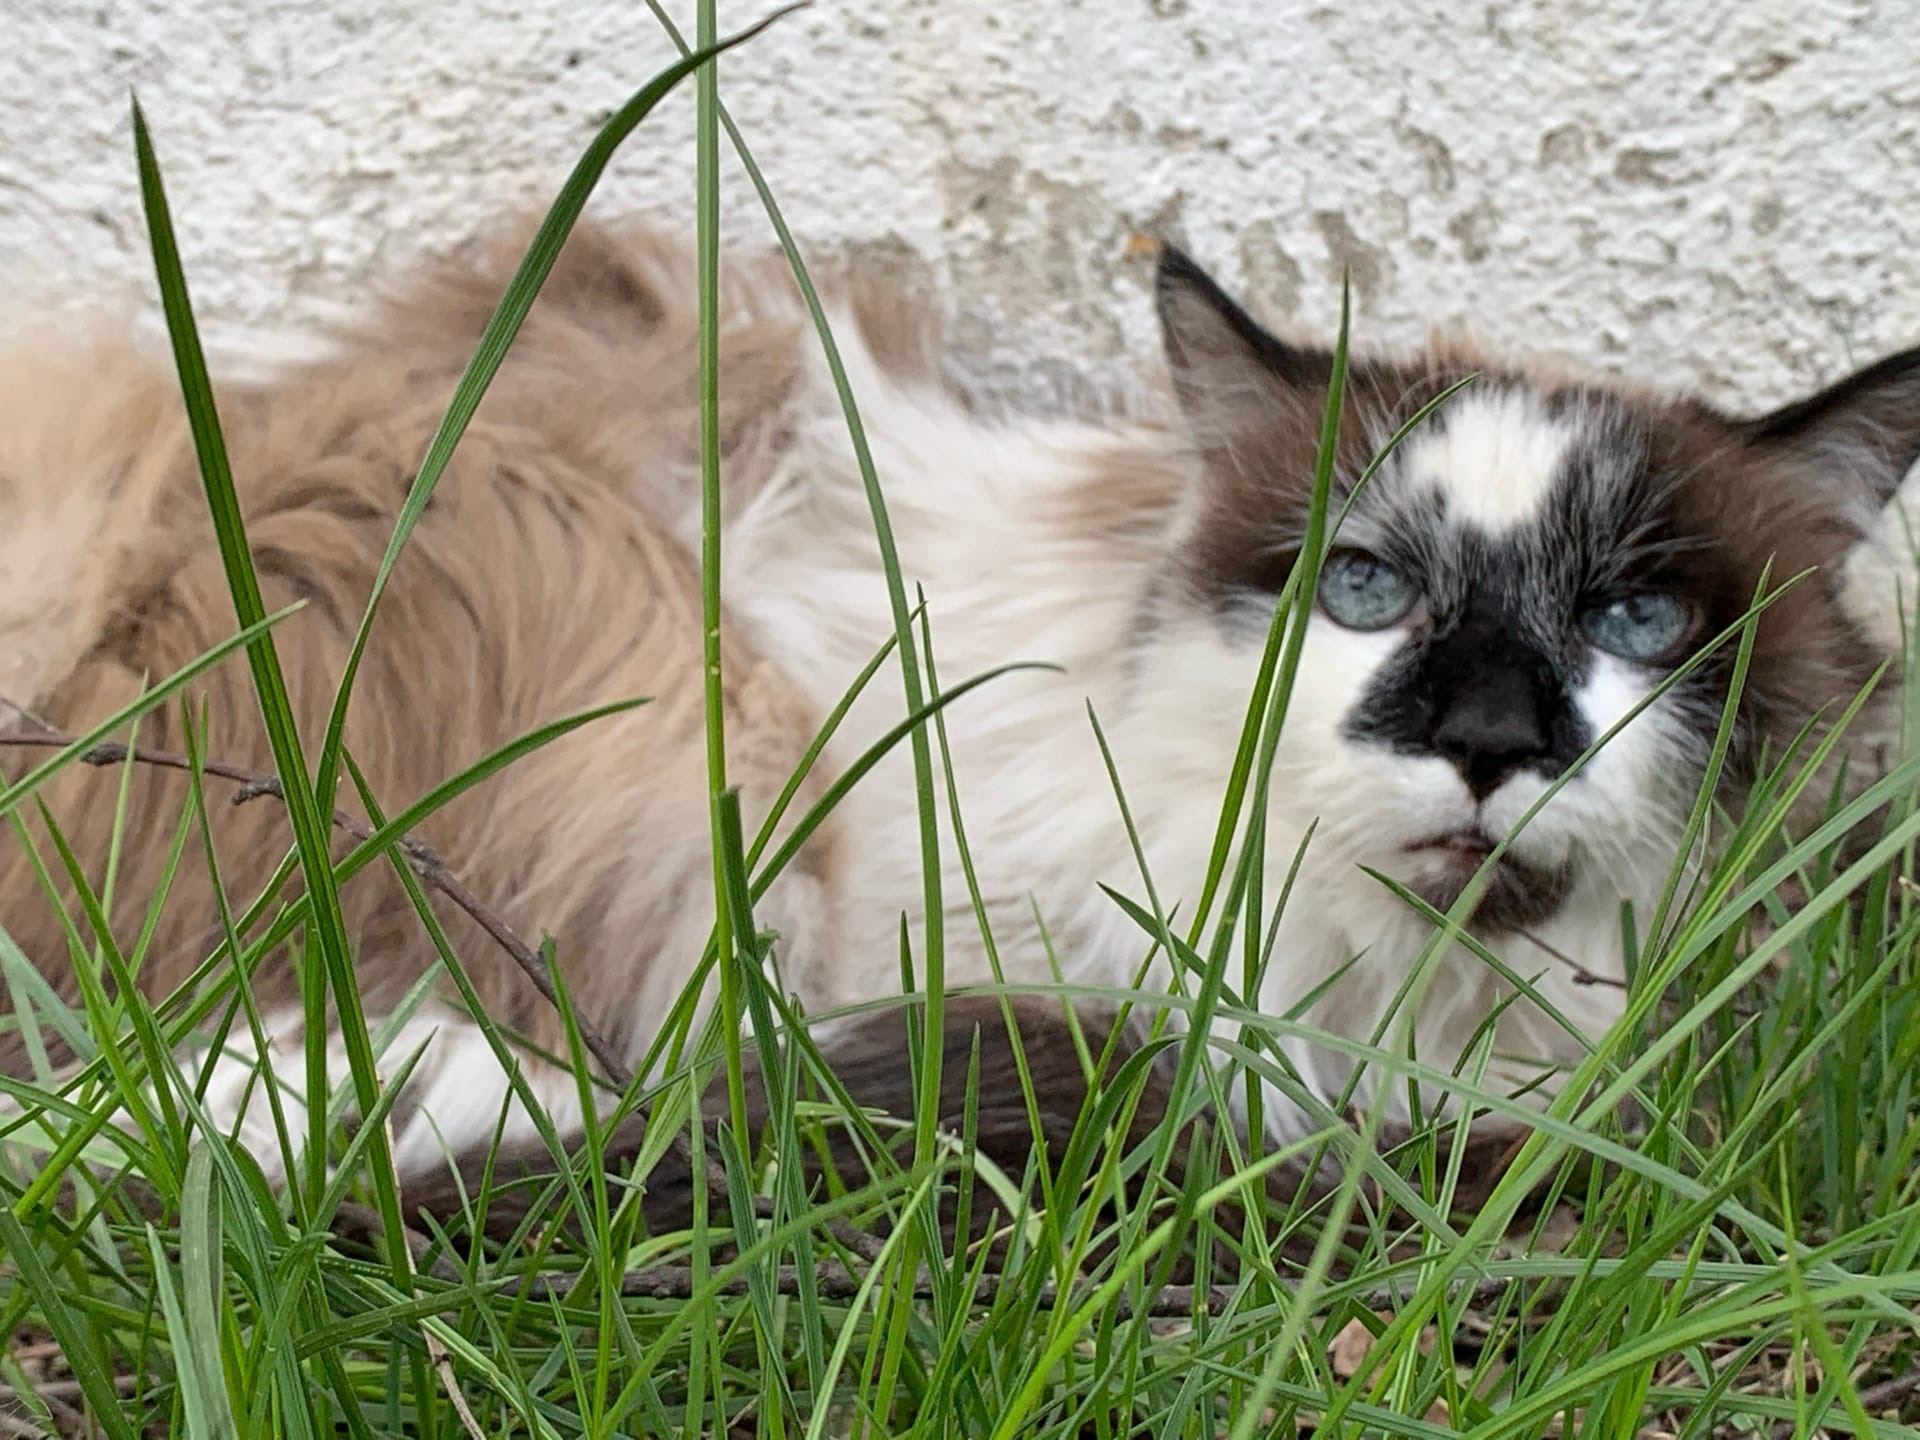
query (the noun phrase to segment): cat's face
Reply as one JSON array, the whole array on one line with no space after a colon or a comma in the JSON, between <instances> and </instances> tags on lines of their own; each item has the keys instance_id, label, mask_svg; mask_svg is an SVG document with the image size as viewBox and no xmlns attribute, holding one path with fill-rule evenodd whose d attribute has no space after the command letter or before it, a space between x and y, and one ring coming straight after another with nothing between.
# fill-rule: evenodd
<instances>
[{"instance_id":1,"label":"cat's face","mask_svg":"<svg viewBox=\"0 0 1920 1440\"><path fill-rule=\"evenodd\" d=\"M1812 400L1755 421L1730 420L1699 403L1541 379L1438 357L1415 365L1356 361L1349 376L1332 503L1350 507L1330 542L1272 783L1277 809L1315 822L1318 856L1379 870L1440 909L1452 904L1490 851L1600 738L1619 728L1527 825L1489 880L1474 920L1488 934L1529 929L1554 917L1580 892L1600 901L1654 891L1672 866L1684 819L1705 775L1735 670L1740 620L1762 594L1811 569L1763 612L1735 720L1732 780L1739 781L1768 743L1785 744L1822 708L1851 700L1879 663L1835 600L1833 573L1920 452L1920 351L1878 365ZM1168 624L1153 632L1172 673L1246 676L1304 539L1331 356L1286 345L1259 328L1182 256L1168 252L1158 290L1176 386L1204 464L1202 482L1173 553ZM1416 411L1477 370L1480 374L1410 433L1356 494L1359 474ZM1661 684L1728 631L1736 631L1662 694Z\"/></svg>"}]
</instances>

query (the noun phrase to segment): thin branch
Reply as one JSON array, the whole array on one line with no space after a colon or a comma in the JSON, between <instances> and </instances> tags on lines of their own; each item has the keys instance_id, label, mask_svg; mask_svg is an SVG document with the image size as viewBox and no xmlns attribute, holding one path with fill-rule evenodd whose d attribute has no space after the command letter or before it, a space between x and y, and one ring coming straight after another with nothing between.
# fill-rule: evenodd
<instances>
[{"instance_id":1,"label":"thin branch","mask_svg":"<svg viewBox=\"0 0 1920 1440\"><path fill-rule=\"evenodd\" d=\"M1625 980L1598 974L1530 930L1520 929L1517 934L1571 970L1573 983L1582 986L1597 986L1626 990L1628 986Z\"/></svg>"},{"instance_id":2,"label":"thin branch","mask_svg":"<svg viewBox=\"0 0 1920 1440\"><path fill-rule=\"evenodd\" d=\"M28 1391L22 1392L0 1383L0 1404L21 1404L28 1396L56 1404L84 1398L84 1389L79 1381L64 1379L37 1380ZM111 1386L120 1394L132 1394L138 1387L139 1376L128 1373L121 1373L110 1377Z\"/></svg>"},{"instance_id":3,"label":"thin branch","mask_svg":"<svg viewBox=\"0 0 1920 1440\"><path fill-rule=\"evenodd\" d=\"M849 1251L871 1265L880 1263L886 1244L885 1237L869 1231L860 1230L842 1220L832 1220L827 1227L832 1237Z\"/></svg>"},{"instance_id":4,"label":"thin branch","mask_svg":"<svg viewBox=\"0 0 1920 1440\"><path fill-rule=\"evenodd\" d=\"M460 1387L453 1366L451 1356L444 1345L432 1331L423 1327L422 1332L431 1362L470 1440L487 1440Z\"/></svg>"},{"instance_id":5,"label":"thin branch","mask_svg":"<svg viewBox=\"0 0 1920 1440\"><path fill-rule=\"evenodd\" d=\"M463 1284L467 1278L446 1254L435 1254L432 1239L411 1226L403 1226L402 1232L415 1267L448 1284ZM378 1211L369 1206L343 1200L334 1212L334 1233L337 1239L342 1233L355 1237L372 1247L384 1233L384 1223Z\"/></svg>"},{"instance_id":6,"label":"thin branch","mask_svg":"<svg viewBox=\"0 0 1920 1440\"><path fill-rule=\"evenodd\" d=\"M1858 1396L1862 1409L1871 1416L1900 1404L1920 1390L1920 1369L1913 1369L1885 1381L1880 1382L1859 1391ZM1771 1432L1771 1440L1791 1440L1799 1433L1797 1420L1784 1420L1776 1423Z\"/></svg>"},{"instance_id":7,"label":"thin branch","mask_svg":"<svg viewBox=\"0 0 1920 1440\"><path fill-rule=\"evenodd\" d=\"M478 924L515 962L550 1006L560 1010L552 976L543 956L525 942L499 914L469 890L433 848L409 836L402 836L393 842L423 881ZM132 762L191 773L196 767L193 758L174 752L134 749L115 741L92 746L78 757L83 763L103 767ZM240 787L229 800L233 806L269 796L285 803L284 790L278 777L209 759L198 761L199 772L234 782ZM633 1071L590 1018L575 1008L574 1019L584 1044L613 1086L624 1092L632 1086ZM41 730L40 735L0 735L0 745L65 749L76 742L42 717L10 700L3 703ZM364 819L336 808L331 815L332 825L361 843L373 838L374 830ZM693 1148L686 1134L676 1134L671 1145L675 1156L691 1166ZM725 1189L725 1169L710 1155L706 1167L710 1184Z\"/></svg>"},{"instance_id":8,"label":"thin branch","mask_svg":"<svg viewBox=\"0 0 1920 1440\"><path fill-rule=\"evenodd\" d=\"M1200 1309L1217 1317L1231 1305L1240 1291L1231 1286L1168 1285L1148 1296L1138 1308L1124 1293L1115 1301L1117 1318L1165 1318L1189 1315ZM665 1301L688 1301L698 1293L690 1265L667 1264L630 1271L622 1278L621 1293L624 1297ZM821 1300L851 1301L863 1282L862 1275L837 1261L827 1260L813 1266L813 1290ZM1453 1288L1451 1303L1464 1293L1475 1308L1492 1302L1523 1281L1514 1277L1492 1277ZM971 1294L973 1306L991 1305L1002 1288L1019 1280L1017 1273L987 1271ZM534 1298L562 1297L571 1291L579 1277L572 1273L537 1276L527 1291ZM1084 1291L1072 1286L1064 1292L1051 1280L1040 1287L1034 1301L1044 1309L1086 1300ZM775 1268L772 1286L776 1294L790 1297L801 1293L801 1267L783 1265ZM1385 1287L1364 1297L1361 1303L1374 1310L1394 1309L1405 1302L1406 1293ZM715 1286L709 1281L704 1294L738 1296L748 1294L748 1281L742 1276ZM930 1300L935 1294L931 1279L923 1270L913 1288L913 1299Z\"/></svg>"},{"instance_id":9,"label":"thin branch","mask_svg":"<svg viewBox=\"0 0 1920 1440\"><path fill-rule=\"evenodd\" d=\"M30 1394L48 1413L55 1425L55 1432L62 1437L89 1434L87 1416L63 1397L80 1398L82 1388L74 1381L43 1381L33 1387ZM120 1394L134 1393L136 1377L129 1375L118 1375L113 1378L114 1387ZM13 1404L25 1408L24 1397L9 1387L0 1386L0 1404ZM13 1433L42 1438L49 1433L31 1426L30 1422L20 1421L30 1427ZM20 1417L7 1417L11 1421L17 1421Z\"/></svg>"},{"instance_id":10,"label":"thin branch","mask_svg":"<svg viewBox=\"0 0 1920 1440\"><path fill-rule=\"evenodd\" d=\"M468 889L430 846L405 835L394 842L422 880L471 918L514 960L547 1002L559 1008L552 977L542 956L517 935L501 916ZM192 757L172 752L132 749L118 741L93 746L78 757L83 763L103 767L132 762L191 773L197 766ZM196 763L200 772L237 783L241 787L229 800L234 805L269 796L284 802L284 790L278 778L210 759ZM624 1090L632 1083L632 1071L589 1018L575 1013L583 1041L612 1084ZM75 741L50 727L45 734L0 736L0 744L44 748L67 748ZM371 839L375 832L365 820L337 808L332 814L332 825L360 843Z\"/></svg>"},{"instance_id":11,"label":"thin branch","mask_svg":"<svg viewBox=\"0 0 1920 1440\"><path fill-rule=\"evenodd\" d=\"M665 1265L632 1270L622 1278L620 1293L627 1298L686 1302L698 1294L740 1296L748 1293L748 1280L742 1276L716 1285L696 1287L691 1266ZM1232 1302L1237 1291L1228 1286L1212 1286L1203 1291L1191 1285L1169 1285L1151 1294L1137 1309L1125 1294L1115 1299L1118 1318L1186 1316L1201 1308L1210 1314L1221 1314ZM821 1261L812 1268L813 1292L822 1300L845 1302L855 1297L866 1277L835 1261ZM538 1276L526 1291L532 1299L560 1298L572 1290L579 1277L568 1274ZM990 1305L1004 1286L1018 1281L1018 1276L990 1271L982 1276L972 1295L972 1305ZM1051 1280L1041 1287L1035 1299L1043 1309L1082 1302L1087 1296L1074 1288L1063 1293ZM774 1293L785 1296L799 1295L803 1281L800 1267L783 1265L776 1268L773 1279ZM913 1299L930 1300L935 1292L931 1279L923 1271L913 1287Z\"/></svg>"},{"instance_id":12,"label":"thin branch","mask_svg":"<svg viewBox=\"0 0 1920 1440\"><path fill-rule=\"evenodd\" d=\"M1920 1369L1914 1369L1858 1392L1862 1407L1870 1412L1888 1408L1901 1402L1920 1390Z\"/></svg>"}]
</instances>

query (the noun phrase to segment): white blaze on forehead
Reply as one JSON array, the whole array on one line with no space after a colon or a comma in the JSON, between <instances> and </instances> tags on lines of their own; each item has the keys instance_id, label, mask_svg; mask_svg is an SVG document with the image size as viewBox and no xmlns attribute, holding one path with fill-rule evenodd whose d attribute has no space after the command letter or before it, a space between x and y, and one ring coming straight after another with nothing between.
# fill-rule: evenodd
<instances>
[{"instance_id":1,"label":"white blaze on forehead","mask_svg":"<svg viewBox=\"0 0 1920 1440\"><path fill-rule=\"evenodd\" d=\"M1524 526L1540 513L1576 437L1572 425L1549 415L1537 395L1522 389L1492 389L1478 393L1471 387L1445 404L1433 422L1417 431L1402 448L1404 472L1416 487L1436 489L1445 498L1448 518L1471 524L1499 536Z\"/></svg>"}]
</instances>

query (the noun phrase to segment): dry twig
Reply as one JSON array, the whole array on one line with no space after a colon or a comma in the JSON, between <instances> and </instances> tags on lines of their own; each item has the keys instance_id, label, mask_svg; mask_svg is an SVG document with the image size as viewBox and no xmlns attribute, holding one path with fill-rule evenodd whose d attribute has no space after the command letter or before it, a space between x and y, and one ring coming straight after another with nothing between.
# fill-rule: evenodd
<instances>
[{"instance_id":1,"label":"dry twig","mask_svg":"<svg viewBox=\"0 0 1920 1440\"><path fill-rule=\"evenodd\" d=\"M511 957L550 1004L558 1005L552 977L544 958L530 946L501 917L468 889L430 846L405 835L394 842L422 880L469 916ZM202 773L237 783L241 787L229 800L234 806L267 796L286 801L279 778L209 759L198 761L179 753L130 748L121 742L110 742L91 747L77 757L85 764L104 767L129 762L192 773L197 767ZM619 1054L587 1016L575 1016L584 1042L611 1082L623 1089L631 1083L632 1073ZM75 739L51 728L43 734L0 736L0 744L41 748L68 748ZM371 839L376 832L365 820L337 808L331 815L332 825L360 843Z\"/></svg>"},{"instance_id":2,"label":"dry twig","mask_svg":"<svg viewBox=\"0 0 1920 1440\"><path fill-rule=\"evenodd\" d=\"M526 943L499 914L473 894L432 848L407 835L393 842L421 878L474 921L511 957L547 1002L560 1010L552 976L544 957ZM93 746L79 755L81 762L102 767L129 762L191 773L197 766L192 758L179 753L131 748L117 741ZM229 800L234 805L269 796L285 802L284 789L277 777L204 758L197 765L199 772L235 782L241 787ZM574 1019L584 1044L611 1083L623 1092L631 1086L634 1074L621 1055L589 1017L575 1009ZM0 745L66 749L77 742L37 715L8 701L11 707L41 729L40 735L0 735ZM365 820L337 808L331 815L332 825L361 843L373 838L375 831ZM706 1167L710 1184L724 1189L727 1177L719 1163L709 1156ZM692 1145L685 1135L676 1135L672 1145L677 1158L692 1164Z\"/></svg>"},{"instance_id":3,"label":"dry twig","mask_svg":"<svg viewBox=\"0 0 1920 1440\"><path fill-rule=\"evenodd\" d=\"M450 1354L444 1345L432 1331L423 1328L422 1332L433 1367L471 1440L487 1440L459 1385Z\"/></svg>"},{"instance_id":4,"label":"dry twig","mask_svg":"<svg viewBox=\"0 0 1920 1440\"><path fill-rule=\"evenodd\" d=\"M1118 1318L1188 1316L1198 1308L1216 1315L1226 1310L1236 1292L1228 1286L1212 1286L1203 1291L1191 1285L1169 1285L1151 1294L1137 1309L1124 1294L1115 1301ZM692 1268L684 1265L665 1265L632 1271L622 1278L621 1293L624 1297L665 1301L689 1301L696 1293ZM819 1298L829 1301L851 1301L866 1277L832 1260L815 1264L811 1281ZM988 1272L982 1276L972 1295L974 1305L988 1305L1013 1278L1003 1272ZM562 1296L572 1288L574 1276L541 1276L528 1289L529 1295L539 1299ZM1043 1309L1080 1302L1086 1295L1071 1289L1063 1293L1051 1280L1042 1287L1036 1300ZM803 1283L799 1267L784 1264L774 1272L774 1293L789 1297L799 1293ZM710 1289L707 1293L734 1296L747 1294L747 1280L742 1276ZM931 1279L922 1272L913 1288L914 1299L927 1300L935 1295Z\"/></svg>"},{"instance_id":5,"label":"dry twig","mask_svg":"<svg viewBox=\"0 0 1920 1440\"><path fill-rule=\"evenodd\" d=\"M1859 1397L1862 1407L1871 1417L1883 1410L1899 1405L1920 1390L1920 1369L1914 1369L1860 1390ZM1792 1440L1798 1432L1797 1421L1785 1420L1775 1424L1771 1432L1771 1440Z\"/></svg>"}]
</instances>

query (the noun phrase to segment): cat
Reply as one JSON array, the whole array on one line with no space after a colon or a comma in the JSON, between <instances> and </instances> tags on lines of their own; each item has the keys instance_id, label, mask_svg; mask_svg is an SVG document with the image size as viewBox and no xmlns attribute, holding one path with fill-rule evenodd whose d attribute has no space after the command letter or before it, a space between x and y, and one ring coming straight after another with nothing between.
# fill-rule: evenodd
<instances>
[{"instance_id":1,"label":"cat","mask_svg":"<svg viewBox=\"0 0 1920 1440\"><path fill-rule=\"evenodd\" d=\"M1264 1117L1276 1139L1307 1135L1344 1099L1408 1118L1408 1087L1298 1027L1414 1053L1430 1069L1488 1066L1482 1084L1543 1096L1623 1009L1623 904L1649 916L1667 883L1728 693L1730 643L1634 714L1670 672L1744 615L1763 585L1811 570L1759 619L1725 784L1733 798L1763 754L1857 695L1894 651L1908 558L1888 505L1920 451L1920 349L1889 358L1791 406L1741 419L1698 400L1513 367L1440 346L1416 357L1355 356L1334 460L1332 536L1270 777L1260 878L1268 909L1289 890L1256 991L1229 1001L1284 1018ZM1065 981L1149 998L1192 985L1103 886L1186 923L1198 901L1277 596L1302 553L1333 354L1265 329L1176 247L1154 272L1170 397L1089 416L1036 413L956 379L931 305L847 267L822 282L895 534L908 597L923 595L940 684L1031 659L941 712L972 874L939 793L946 983ZM389 814L504 741L571 710L639 694L652 702L563 737L456 801L422 829L452 870L527 935L550 932L576 1004L637 1064L699 960L713 914L701 692L695 285L687 249L638 224L580 229L569 243L397 568L355 690L346 743ZM0 691L23 715L75 733L230 634L234 620L171 373L113 332L22 346L0 374ZM750 834L894 621L866 495L830 370L781 261L732 256L725 274L722 420L727 761ZM305 601L275 632L310 756L405 488L519 252L511 236L424 266L314 361L222 392L221 412L268 606ZM921 974L923 893L914 776L904 744L861 779L755 906L780 986L816 1014L900 992L903 942ZM416 1176L527 1124L477 1026L437 996L394 1036L386 1064L431 1041L393 1118L399 1169ZM179 773L70 766L39 792L91 876L102 875L118 792L129 797L110 914L122 947L141 931L189 793ZM436 955L398 879L382 866L343 887L362 1000L376 1022L396 1006ZM140 983L167 995L215 948L224 932L194 841L154 929ZM17 838L0 855L0 922L63 1000L75 997L71 936ZM435 905L490 1014L552 1053L565 1039L551 1010L463 914ZM214 848L236 903L260 892L290 844L278 806L209 795ZM1463 942L1439 947L1396 1039L1387 1023L1435 925L1381 876L1444 911L1560 775L1616 723L1623 728L1545 802L1482 881ZM195 682L210 708L204 753L239 766L272 768L241 659ZM907 713L892 669L860 691L784 824ZM215 1071L209 1107L273 1168L281 1162L242 1044ZM302 1025L292 960L277 955L253 979L284 1080L297 1078ZM526 1074L563 1129L579 1121L573 1077L535 1058ZM177 715L163 708L141 723L142 747L184 749ZM1402 425L1468 376L1359 488L1356 480ZM1861 727L1879 748L1894 728L1886 685ZM28 1070L23 1036L0 1029L0 1071ZM1482 946L1535 987L1538 1005L1475 951ZM21 808L24 832L51 856L38 814Z\"/></svg>"}]
</instances>

